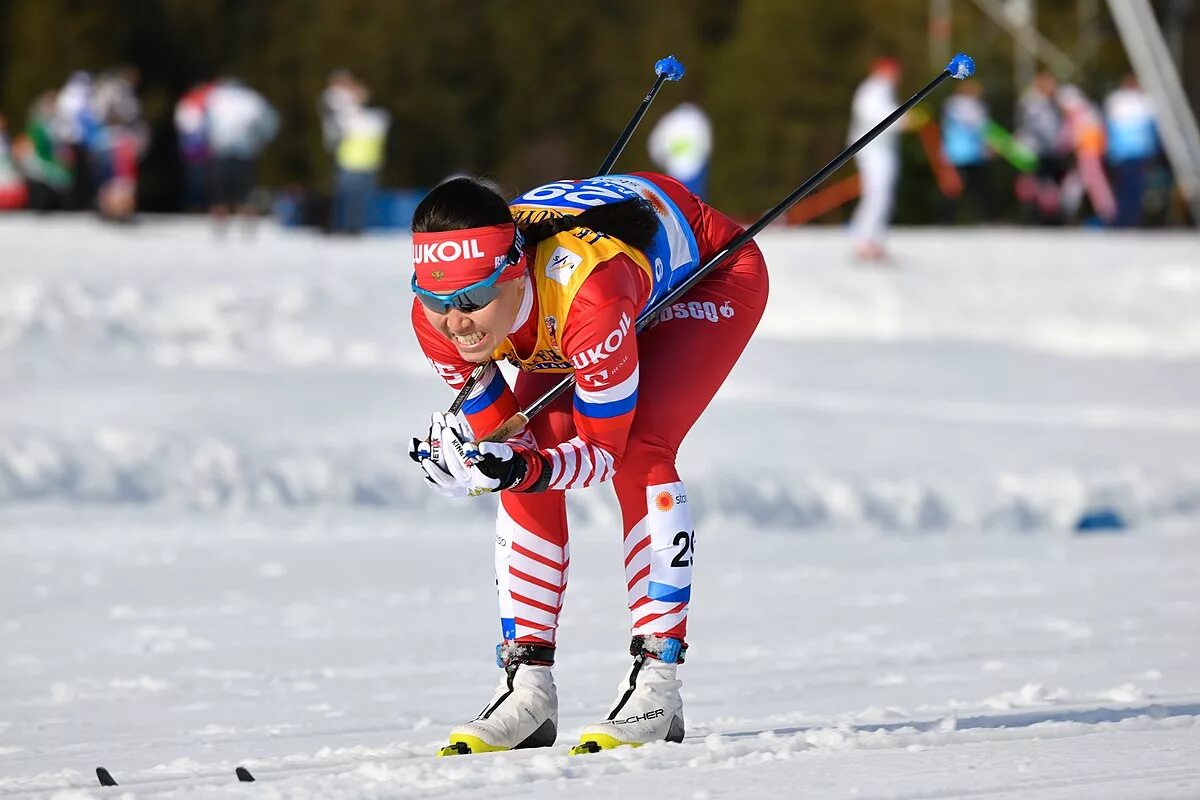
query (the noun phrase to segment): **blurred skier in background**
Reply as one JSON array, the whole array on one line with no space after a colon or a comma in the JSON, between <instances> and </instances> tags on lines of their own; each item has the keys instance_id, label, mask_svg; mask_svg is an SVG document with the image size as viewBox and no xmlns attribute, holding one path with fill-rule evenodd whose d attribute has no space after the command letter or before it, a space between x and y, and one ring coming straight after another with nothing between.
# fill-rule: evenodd
<instances>
[{"instance_id":1,"label":"blurred skier in background","mask_svg":"<svg viewBox=\"0 0 1200 800\"><path fill-rule=\"evenodd\" d=\"M25 181L15 164L10 141L7 131L6 118L0 113L0 211L17 209L25 206L28 196L28 192Z\"/></svg>"},{"instance_id":2,"label":"blurred skier in background","mask_svg":"<svg viewBox=\"0 0 1200 800\"><path fill-rule=\"evenodd\" d=\"M252 223L259 211L251 202L251 193L255 186L257 158L276 135L279 123L277 113L262 95L236 79L227 77L220 80L213 86L207 97L208 143L212 155L211 172L212 178L211 211L219 233L229 216L241 212L247 221L247 230L252 230Z\"/></svg>"},{"instance_id":3,"label":"blurred skier in background","mask_svg":"<svg viewBox=\"0 0 1200 800\"><path fill-rule=\"evenodd\" d=\"M379 173L384 163L387 133L390 126L390 117L385 110L365 106L370 92L346 70L337 70L330 74L329 83L318 103L324 141L334 160L335 184L330 225L332 231L355 234L363 232L367 226L370 203L376 191Z\"/></svg>"},{"instance_id":4,"label":"blurred skier in background","mask_svg":"<svg viewBox=\"0 0 1200 800\"><path fill-rule=\"evenodd\" d=\"M24 134L14 142L14 155L19 168L25 177L28 190L28 204L31 209L42 213L60 210L66 207L67 199L73 180L64 146L55 139L57 92L50 90L42 93L34 101L29 110Z\"/></svg>"},{"instance_id":5,"label":"blurred skier in background","mask_svg":"<svg viewBox=\"0 0 1200 800\"><path fill-rule=\"evenodd\" d=\"M1056 98L1062 113L1065 137L1073 153L1073 160L1062 183L1063 211L1068 220L1078 218L1084 196L1088 199L1092 211L1101 223L1111 223L1117 215L1116 201L1104 170L1105 134L1103 118L1099 108L1075 85L1063 85L1057 91Z\"/></svg>"},{"instance_id":6,"label":"blurred skier in background","mask_svg":"<svg viewBox=\"0 0 1200 800\"><path fill-rule=\"evenodd\" d=\"M136 94L138 72L129 66L103 72L95 81L92 100L95 125L89 149L98 210L104 218L116 221L130 221L136 207L138 164L149 145L149 129L141 116L141 107Z\"/></svg>"},{"instance_id":7,"label":"blurred skier in background","mask_svg":"<svg viewBox=\"0 0 1200 800\"><path fill-rule=\"evenodd\" d=\"M994 214L994 207L990 168L991 151L986 142L986 128L990 118L987 106L983 99L983 86L976 80L957 82L955 90L943 107L941 122L942 147L946 159L958 173L962 181L963 189L961 197L947 203L947 222L956 221L960 212L966 207L976 221L990 221Z\"/></svg>"},{"instance_id":8,"label":"blurred skier in background","mask_svg":"<svg viewBox=\"0 0 1200 800\"><path fill-rule=\"evenodd\" d=\"M1053 74L1044 70L1038 73L1019 99L1016 138L1037 156L1037 168L1033 175L1019 177L1017 183L1017 195L1027 217L1046 225L1061 224L1063 220L1062 183L1071 163L1071 143L1056 96L1058 84Z\"/></svg>"},{"instance_id":9,"label":"blurred skier in background","mask_svg":"<svg viewBox=\"0 0 1200 800\"><path fill-rule=\"evenodd\" d=\"M884 243L893 209L896 186L899 176L899 143L900 125L892 125L854 156L860 177L860 198L851 218L850 229L856 256L863 261L882 262L887 258ZM851 122L847 143L855 142L897 108L896 87L902 71L899 61L892 57L881 57L872 62L869 76L856 88L851 105Z\"/></svg>"},{"instance_id":10,"label":"blurred skier in background","mask_svg":"<svg viewBox=\"0 0 1200 800\"><path fill-rule=\"evenodd\" d=\"M72 181L65 198L64 208L71 211L86 210L94 207L95 191L90 155L90 146L97 131L97 124L93 111L91 74L85 71L75 71L56 96L54 119L54 139L64 146L65 162L71 172Z\"/></svg>"},{"instance_id":11,"label":"blurred skier in background","mask_svg":"<svg viewBox=\"0 0 1200 800\"><path fill-rule=\"evenodd\" d=\"M694 194L702 199L706 196L706 190L709 162L712 152L712 127L709 118L699 106L690 102L685 102L673 108L662 117L652 130L648 140L648 149L653 162L664 172L682 183Z\"/></svg>"},{"instance_id":12,"label":"blurred skier in background","mask_svg":"<svg viewBox=\"0 0 1200 800\"><path fill-rule=\"evenodd\" d=\"M362 102L362 88L349 70L342 68L331 71L327 77L327 84L318 99L317 108L321 124L324 147L331 155L335 153L342 136L342 120L351 109Z\"/></svg>"},{"instance_id":13,"label":"blurred skier in background","mask_svg":"<svg viewBox=\"0 0 1200 800\"><path fill-rule=\"evenodd\" d=\"M1148 175L1161 151L1156 124L1156 112L1150 99L1141 88L1135 75L1127 74L1119 87L1108 95L1105 101L1104 110L1107 132L1107 156L1114 178L1117 206L1115 225L1119 227L1134 227L1143 224L1144 200Z\"/></svg>"},{"instance_id":14,"label":"blurred skier in background","mask_svg":"<svg viewBox=\"0 0 1200 800\"><path fill-rule=\"evenodd\" d=\"M210 82L204 82L194 86L181 96L175 107L174 116L179 153L185 169L182 205L186 211L208 211L211 155L209 144L207 103L214 84Z\"/></svg>"}]
</instances>

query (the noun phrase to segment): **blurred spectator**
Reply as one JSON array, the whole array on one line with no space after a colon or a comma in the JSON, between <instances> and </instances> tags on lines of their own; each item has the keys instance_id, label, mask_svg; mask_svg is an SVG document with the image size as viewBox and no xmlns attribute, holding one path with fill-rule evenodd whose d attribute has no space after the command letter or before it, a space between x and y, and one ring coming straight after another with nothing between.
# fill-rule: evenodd
<instances>
[{"instance_id":1,"label":"blurred spectator","mask_svg":"<svg viewBox=\"0 0 1200 800\"><path fill-rule=\"evenodd\" d=\"M386 140L391 118L383 109L366 107L369 91L346 70L338 70L330 75L329 82L318 103L325 145L333 155L336 175L330 227L335 232L360 233L366 228L369 205L377 186L378 174L384 162Z\"/></svg>"},{"instance_id":2,"label":"blurred spectator","mask_svg":"<svg viewBox=\"0 0 1200 800\"><path fill-rule=\"evenodd\" d=\"M65 209L70 210L82 210L93 208L95 190L90 160L90 145L97 132L97 124L93 114L92 91L92 76L86 71L75 71L70 77L56 98L53 136L65 146L65 162L71 171L72 181L65 199Z\"/></svg>"},{"instance_id":3,"label":"blurred spectator","mask_svg":"<svg viewBox=\"0 0 1200 800\"><path fill-rule=\"evenodd\" d=\"M53 91L47 91L37 97L29 110L25 133L13 146L18 166L25 176L29 193L29 208L42 212L56 211L65 207L73 179L70 169L64 162L64 147L55 141L55 129L57 94Z\"/></svg>"},{"instance_id":4,"label":"blurred spectator","mask_svg":"<svg viewBox=\"0 0 1200 800\"><path fill-rule=\"evenodd\" d=\"M962 180L963 192L959 200L948 204L951 211L948 221L955 221L962 206L969 205L975 219L985 221L992 220L994 210L990 169L991 152L986 142L986 128L990 118L987 107L982 98L982 84L975 80L957 82L955 91L944 105L941 123L943 152L948 162L956 169Z\"/></svg>"},{"instance_id":5,"label":"blurred spectator","mask_svg":"<svg viewBox=\"0 0 1200 800\"><path fill-rule=\"evenodd\" d=\"M861 259L876 262L885 260L886 254L883 245L893 208L895 190L899 174L899 142L900 126L893 125L882 132L855 156L860 178L860 199L851 218L851 231L856 255ZM900 61L890 57L881 57L873 62L869 75L857 88L853 97L848 142L853 143L894 111L897 106L895 90L901 73Z\"/></svg>"},{"instance_id":6,"label":"blurred spectator","mask_svg":"<svg viewBox=\"0 0 1200 800\"><path fill-rule=\"evenodd\" d=\"M257 211L250 203L250 194L255 184L256 158L277 133L279 116L262 95L233 78L223 78L213 86L207 97L208 143L212 158L212 213L219 227L230 214L241 212L248 218L256 217Z\"/></svg>"},{"instance_id":7,"label":"blurred spectator","mask_svg":"<svg viewBox=\"0 0 1200 800\"><path fill-rule=\"evenodd\" d=\"M1104 105L1107 133L1107 155L1115 180L1117 211L1115 223L1118 227L1134 227L1142 224L1147 176L1160 152L1154 108L1149 98L1143 91L1134 75L1130 74L1123 79L1121 86L1108 95Z\"/></svg>"},{"instance_id":8,"label":"blurred spectator","mask_svg":"<svg viewBox=\"0 0 1200 800\"><path fill-rule=\"evenodd\" d=\"M364 103L363 88L355 79L351 72L345 69L337 69L329 73L326 86L318 100L318 112L321 122L323 139L325 148L331 155L335 153L342 138L342 121L346 113L355 106Z\"/></svg>"},{"instance_id":9,"label":"blurred spectator","mask_svg":"<svg viewBox=\"0 0 1200 800\"><path fill-rule=\"evenodd\" d=\"M95 82L93 92L93 114L96 124L90 147L94 184L97 188L97 205L102 216L114 220L129 220L136 207L138 164L149 143L149 129L141 117L141 107L136 95L137 73L133 68L123 67L102 73Z\"/></svg>"},{"instance_id":10,"label":"blurred spectator","mask_svg":"<svg viewBox=\"0 0 1200 800\"><path fill-rule=\"evenodd\" d=\"M1056 98L1057 81L1050 72L1040 71L1018 101L1018 121L1016 134L1019 141L1036 154L1039 163L1034 175L1018 177L1018 198L1022 203L1028 216L1044 224L1062 223L1062 208L1061 185L1070 163L1070 145Z\"/></svg>"},{"instance_id":11,"label":"blurred spectator","mask_svg":"<svg viewBox=\"0 0 1200 800\"><path fill-rule=\"evenodd\" d=\"M208 194L210 153L208 140L207 101L213 86L212 82L204 82L193 87L180 98L175 107L174 116L178 145L185 172L184 179L183 208L188 211L206 211L209 205Z\"/></svg>"},{"instance_id":12,"label":"blurred spectator","mask_svg":"<svg viewBox=\"0 0 1200 800\"><path fill-rule=\"evenodd\" d=\"M24 207L27 199L27 190L24 180L14 164L4 116L0 113L0 211L16 209Z\"/></svg>"},{"instance_id":13,"label":"blurred spectator","mask_svg":"<svg viewBox=\"0 0 1200 800\"><path fill-rule=\"evenodd\" d=\"M1105 134L1102 116L1098 107L1075 85L1064 85L1058 89L1056 97L1062 112L1066 137L1074 153L1074 161L1063 182L1063 209L1066 217L1076 217L1085 194L1096 216L1105 223L1111 223L1116 218L1116 202L1103 167L1103 157L1105 149Z\"/></svg>"},{"instance_id":14,"label":"blurred spectator","mask_svg":"<svg viewBox=\"0 0 1200 800\"><path fill-rule=\"evenodd\" d=\"M712 130L709 118L700 107L693 103L685 102L672 109L661 118L652 130L648 140L649 154L656 165L665 172L685 185L688 189L701 198L705 197L709 161L712 150Z\"/></svg>"}]
</instances>

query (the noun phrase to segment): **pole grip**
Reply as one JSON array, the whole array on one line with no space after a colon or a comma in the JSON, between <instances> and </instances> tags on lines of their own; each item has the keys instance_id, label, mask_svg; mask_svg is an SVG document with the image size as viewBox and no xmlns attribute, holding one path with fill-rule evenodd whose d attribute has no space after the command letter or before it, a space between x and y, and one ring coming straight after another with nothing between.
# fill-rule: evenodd
<instances>
[{"instance_id":1,"label":"pole grip","mask_svg":"<svg viewBox=\"0 0 1200 800\"><path fill-rule=\"evenodd\" d=\"M517 412L480 441L495 442L503 442L514 437L519 434L521 430L529 421L529 416L523 412Z\"/></svg>"}]
</instances>

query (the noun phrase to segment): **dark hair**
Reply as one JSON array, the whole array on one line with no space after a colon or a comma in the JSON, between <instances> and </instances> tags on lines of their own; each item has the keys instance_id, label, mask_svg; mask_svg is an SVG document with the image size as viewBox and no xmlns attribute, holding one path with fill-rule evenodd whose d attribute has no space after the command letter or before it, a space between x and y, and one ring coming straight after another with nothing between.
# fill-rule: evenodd
<instances>
[{"instance_id":1,"label":"dark hair","mask_svg":"<svg viewBox=\"0 0 1200 800\"><path fill-rule=\"evenodd\" d=\"M495 225L513 221L508 205L496 188L481 180L469 177L457 177L441 183L422 199L415 210L412 225L413 232L440 232Z\"/></svg>"},{"instance_id":2,"label":"dark hair","mask_svg":"<svg viewBox=\"0 0 1200 800\"><path fill-rule=\"evenodd\" d=\"M500 224L514 221L508 205L496 188L483 180L469 177L458 177L438 185L419 203L415 211L412 226L413 232L440 232ZM520 226L528 248L557 234L579 228L586 228L612 237L643 252L652 244L659 227L657 215L647 201L637 198L593 207L576 215L563 215Z\"/></svg>"}]
</instances>

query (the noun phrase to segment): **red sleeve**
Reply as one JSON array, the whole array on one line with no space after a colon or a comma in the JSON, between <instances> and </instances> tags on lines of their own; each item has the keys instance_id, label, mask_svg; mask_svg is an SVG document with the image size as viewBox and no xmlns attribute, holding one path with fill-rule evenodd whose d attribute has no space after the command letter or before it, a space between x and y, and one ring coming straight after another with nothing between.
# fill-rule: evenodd
<instances>
[{"instance_id":1,"label":"red sleeve","mask_svg":"<svg viewBox=\"0 0 1200 800\"><path fill-rule=\"evenodd\" d=\"M496 364L491 362L463 405L462 411L476 438L483 438L520 410L514 395ZM411 315L413 329L423 353L433 368L456 393L477 365L462 358L454 346L430 325L418 301L414 299Z\"/></svg>"}]
</instances>

